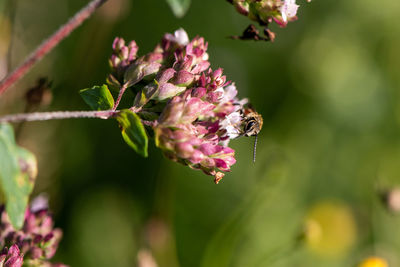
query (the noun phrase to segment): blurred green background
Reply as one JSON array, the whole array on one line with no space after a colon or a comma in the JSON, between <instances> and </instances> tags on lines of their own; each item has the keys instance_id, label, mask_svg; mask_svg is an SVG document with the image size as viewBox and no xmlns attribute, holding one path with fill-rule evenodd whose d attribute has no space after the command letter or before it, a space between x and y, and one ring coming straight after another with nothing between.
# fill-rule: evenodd
<instances>
[{"instance_id":1,"label":"blurred green background","mask_svg":"<svg viewBox=\"0 0 400 267\"><path fill-rule=\"evenodd\" d=\"M151 257L160 266L222 267L227 266L354 266L362 259L371 255L383 256L393 266L400 266L400 218L385 208L378 197L381 190L396 187L400 182L400 27L398 20L400 1L386 0L316 0L310 3L299 0L298 21L289 24L287 28L271 27L278 35L274 43L230 40L227 36L240 34L251 21L238 14L225 0L194 0L186 16L181 19L175 18L164 0L111 0L42 61L20 82L0 99L0 114L24 112L23 94L41 77L48 77L52 82L53 102L39 110L88 110L78 93L80 89L103 83L108 72L108 61L114 36L137 40L140 55L149 52L165 33L183 27L191 37L204 36L209 43L209 55L213 68L222 67L229 80L236 82L241 97L248 97L264 119L264 128L259 137L256 164L252 163L253 138L239 138L231 143L236 152L237 162L219 185L214 185L211 177L165 159L152 143L147 160L140 157L122 141L116 122L86 119L27 123L20 128L18 142L35 153L39 161L39 174L34 195L47 191L57 226L63 228L64 236L55 259L73 266L136 266L138 257L145 267L151 267ZM0 0L0 76L13 69L45 38L88 2L81 0Z\"/></svg>"}]
</instances>

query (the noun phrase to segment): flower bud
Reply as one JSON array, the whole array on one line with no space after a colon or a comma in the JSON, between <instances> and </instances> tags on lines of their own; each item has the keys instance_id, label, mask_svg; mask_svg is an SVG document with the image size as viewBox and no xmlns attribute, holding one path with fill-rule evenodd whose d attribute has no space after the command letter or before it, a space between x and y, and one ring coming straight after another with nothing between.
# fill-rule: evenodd
<instances>
[{"instance_id":1,"label":"flower bud","mask_svg":"<svg viewBox=\"0 0 400 267\"><path fill-rule=\"evenodd\" d=\"M191 71L194 74L198 74L202 72L207 70L209 68L210 64L208 61L202 61L200 62L195 65L194 66Z\"/></svg>"},{"instance_id":2,"label":"flower bud","mask_svg":"<svg viewBox=\"0 0 400 267\"><path fill-rule=\"evenodd\" d=\"M21 256L13 256L11 257L5 262L4 267L21 267L23 263L23 257Z\"/></svg>"},{"instance_id":3,"label":"flower bud","mask_svg":"<svg viewBox=\"0 0 400 267\"><path fill-rule=\"evenodd\" d=\"M190 71L191 71L193 64L193 56L188 55L187 54L183 60L181 60L177 58L177 65L179 64L178 68L183 70Z\"/></svg>"},{"instance_id":4,"label":"flower bud","mask_svg":"<svg viewBox=\"0 0 400 267\"><path fill-rule=\"evenodd\" d=\"M121 48L120 53L120 57L123 59L128 59L129 55L129 51L128 47L125 46Z\"/></svg>"},{"instance_id":5,"label":"flower bud","mask_svg":"<svg viewBox=\"0 0 400 267\"><path fill-rule=\"evenodd\" d=\"M164 100L172 97L182 92L186 89L185 87L175 86L174 84L170 83L164 83L159 86L159 91L157 95L156 95L154 99L159 100Z\"/></svg>"},{"instance_id":6,"label":"flower bud","mask_svg":"<svg viewBox=\"0 0 400 267\"><path fill-rule=\"evenodd\" d=\"M162 84L167 82L174 77L174 76L176 72L173 68L168 68L159 74L156 80L157 80L159 84Z\"/></svg>"},{"instance_id":7,"label":"flower bud","mask_svg":"<svg viewBox=\"0 0 400 267\"><path fill-rule=\"evenodd\" d=\"M159 122L160 123L166 126L172 126L178 124L179 124L179 119L181 118L185 104L180 97L174 97L167 105L164 109L160 116L158 120Z\"/></svg>"},{"instance_id":8,"label":"flower bud","mask_svg":"<svg viewBox=\"0 0 400 267\"><path fill-rule=\"evenodd\" d=\"M129 50L128 60L131 61L135 59L139 48L136 43L135 41L131 41L128 46Z\"/></svg>"},{"instance_id":9,"label":"flower bud","mask_svg":"<svg viewBox=\"0 0 400 267\"><path fill-rule=\"evenodd\" d=\"M194 78L194 74L191 73L187 71L183 70L182 70L177 73L176 74L174 78L174 84L176 84L178 86L184 86L184 87L188 86L193 82Z\"/></svg>"},{"instance_id":10,"label":"flower bud","mask_svg":"<svg viewBox=\"0 0 400 267\"><path fill-rule=\"evenodd\" d=\"M204 101L198 98L193 97L189 99L185 105L180 121L182 123L191 123L194 121L203 114L205 114L209 111L211 111L216 107L212 104Z\"/></svg>"},{"instance_id":11,"label":"flower bud","mask_svg":"<svg viewBox=\"0 0 400 267\"><path fill-rule=\"evenodd\" d=\"M193 145L189 142L182 142L184 143L179 143L175 144L175 150L178 156L185 159L186 158L190 158L194 151Z\"/></svg>"},{"instance_id":12,"label":"flower bud","mask_svg":"<svg viewBox=\"0 0 400 267\"><path fill-rule=\"evenodd\" d=\"M11 257L11 256L13 257L18 256L20 255L20 251L17 245L15 244L11 246L8 251L8 256Z\"/></svg>"},{"instance_id":13,"label":"flower bud","mask_svg":"<svg viewBox=\"0 0 400 267\"><path fill-rule=\"evenodd\" d=\"M194 97L201 98L206 95L207 89L203 87L196 87L198 88L194 88L192 92L192 96Z\"/></svg>"},{"instance_id":14,"label":"flower bud","mask_svg":"<svg viewBox=\"0 0 400 267\"><path fill-rule=\"evenodd\" d=\"M124 48L125 42L126 41L122 38L116 37L113 42L113 43L112 47L114 51L120 51L123 46Z\"/></svg>"},{"instance_id":15,"label":"flower bud","mask_svg":"<svg viewBox=\"0 0 400 267\"><path fill-rule=\"evenodd\" d=\"M131 65L126 72L124 77L124 81L128 86L129 87L137 83L147 76L156 73L160 69L161 65L160 63L154 62L138 62L138 63Z\"/></svg>"},{"instance_id":16,"label":"flower bud","mask_svg":"<svg viewBox=\"0 0 400 267\"><path fill-rule=\"evenodd\" d=\"M115 69L120 65L121 61L121 60L118 56L114 55L112 55L109 61L110 67L114 69Z\"/></svg>"},{"instance_id":17,"label":"flower bud","mask_svg":"<svg viewBox=\"0 0 400 267\"><path fill-rule=\"evenodd\" d=\"M233 0L232 3L238 12L243 15L248 16L249 12L249 5L248 1L242 0Z\"/></svg>"}]
</instances>

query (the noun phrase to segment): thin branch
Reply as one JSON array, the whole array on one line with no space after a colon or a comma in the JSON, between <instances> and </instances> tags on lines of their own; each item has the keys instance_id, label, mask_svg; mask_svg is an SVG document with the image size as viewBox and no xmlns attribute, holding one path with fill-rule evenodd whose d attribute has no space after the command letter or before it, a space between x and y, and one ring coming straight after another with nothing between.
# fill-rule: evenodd
<instances>
[{"instance_id":1,"label":"thin branch","mask_svg":"<svg viewBox=\"0 0 400 267\"><path fill-rule=\"evenodd\" d=\"M115 111L119 105L120 102L125 91L126 91L127 87L128 84L126 82L125 85L124 83L120 89L118 97L115 103L114 104L113 109L111 109Z\"/></svg>"},{"instance_id":2,"label":"thin branch","mask_svg":"<svg viewBox=\"0 0 400 267\"><path fill-rule=\"evenodd\" d=\"M0 118L0 123L11 122L33 121L37 121L52 120L59 119L82 118L92 118L107 119L116 116L120 111L107 110L105 111L66 111L46 112L42 112L26 113L7 115Z\"/></svg>"},{"instance_id":3,"label":"thin branch","mask_svg":"<svg viewBox=\"0 0 400 267\"><path fill-rule=\"evenodd\" d=\"M95 10L108 0L92 0L90 3L73 16L67 23L63 25L51 36L42 43L33 53L29 55L27 59L11 73L2 81L0 83L0 95L4 93L7 89L15 83L27 73L30 69L56 46L64 39L74 30L93 14Z\"/></svg>"},{"instance_id":4,"label":"thin branch","mask_svg":"<svg viewBox=\"0 0 400 267\"><path fill-rule=\"evenodd\" d=\"M4 123L34 121L41 121L62 119L83 118L88 118L109 119L115 117L122 111L118 110L117 111L111 110L106 110L104 111L66 111L44 112L26 113L7 115L0 117L0 123ZM141 120L144 125L153 127L157 125L157 121L151 121Z\"/></svg>"}]
</instances>

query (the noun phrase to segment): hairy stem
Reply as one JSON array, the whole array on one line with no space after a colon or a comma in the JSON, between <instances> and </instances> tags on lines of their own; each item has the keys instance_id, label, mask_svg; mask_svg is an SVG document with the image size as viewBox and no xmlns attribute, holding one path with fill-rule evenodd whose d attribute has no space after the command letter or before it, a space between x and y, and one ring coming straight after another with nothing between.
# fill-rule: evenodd
<instances>
[{"instance_id":1,"label":"hairy stem","mask_svg":"<svg viewBox=\"0 0 400 267\"><path fill-rule=\"evenodd\" d=\"M125 83L125 85L124 83L120 89L119 94L117 98L116 102L115 102L112 110L114 110L114 112L117 108L121 100L123 95L127 88L127 83Z\"/></svg>"},{"instance_id":2,"label":"hairy stem","mask_svg":"<svg viewBox=\"0 0 400 267\"><path fill-rule=\"evenodd\" d=\"M119 113L119 111L108 110L106 111L66 111L46 112L42 112L26 113L7 115L0 118L0 123L9 122L35 121L39 121L59 119L82 118L94 118L107 119L113 117Z\"/></svg>"},{"instance_id":3,"label":"hairy stem","mask_svg":"<svg viewBox=\"0 0 400 267\"><path fill-rule=\"evenodd\" d=\"M84 21L92 15L97 8L108 0L92 0L90 3L73 16L67 23L63 25L51 36L47 39L32 53L28 56L26 60L4 79L0 83L0 95L4 93L7 89L15 83L27 73L30 69L56 46L64 39Z\"/></svg>"},{"instance_id":4,"label":"hairy stem","mask_svg":"<svg viewBox=\"0 0 400 267\"><path fill-rule=\"evenodd\" d=\"M42 112L26 113L7 115L0 117L0 123L22 122L31 121L37 121L54 120L60 119L83 118L88 118L109 119L115 117L120 113L120 110L115 111L113 110L106 110L104 111L64 111L46 112ZM157 121L150 121L142 120L142 124L149 126L155 126L157 123Z\"/></svg>"}]
</instances>

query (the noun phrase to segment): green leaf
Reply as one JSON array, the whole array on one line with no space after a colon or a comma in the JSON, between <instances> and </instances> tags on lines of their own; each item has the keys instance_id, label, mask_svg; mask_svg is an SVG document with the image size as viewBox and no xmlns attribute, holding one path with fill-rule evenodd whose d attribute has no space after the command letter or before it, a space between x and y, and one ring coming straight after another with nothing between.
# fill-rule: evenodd
<instances>
[{"instance_id":1,"label":"green leaf","mask_svg":"<svg viewBox=\"0 0 400 267\"><path fill-rule=\"evenodd\" d=\"M122 110L116 118L120 125L122 133L123 138L127 144L135 150L139 154L144 157L148 157L148 138L146 132L142 123L138 115L129 110Z\"/></svg>"},{"instance_id":2,"label":"green leaf","mask_svg":"<svg viewBox=\"0 0 400 267\"><path fill-rule=\"evenodd\" d=\"M189 8L191 1L192 0L166 0L175 16L179 18L183 17L186 13Z\"/></svg>"},{"instance_id":3,"label":"green leaf","mask_svg":"<svg viewBox=\"0 0 400 267\"><path fill-rule=\"evenodd\" d=\"M91 88L83 89L79 92L81 96L88 105L94 110L108 110L113 108L114 104L114 100L111 93L108 88L106 84L101 86L95 86Z\"/></svg>"},{"instance_id":4,"label":"green leaf","mask_svg":"<svg viewBox=\"0 0 400 267\"><path fill-rule=\"evenodd\" d=\"M26 208L27 208L29 195L32 191L37 173L37 164L35 156L28 151L16 145L13 134L13 130L11 126L7 124L0 124L0 185L6 200L6 211L14 228L18 229L22 227Z\"/></svg>"}]
</instances>

